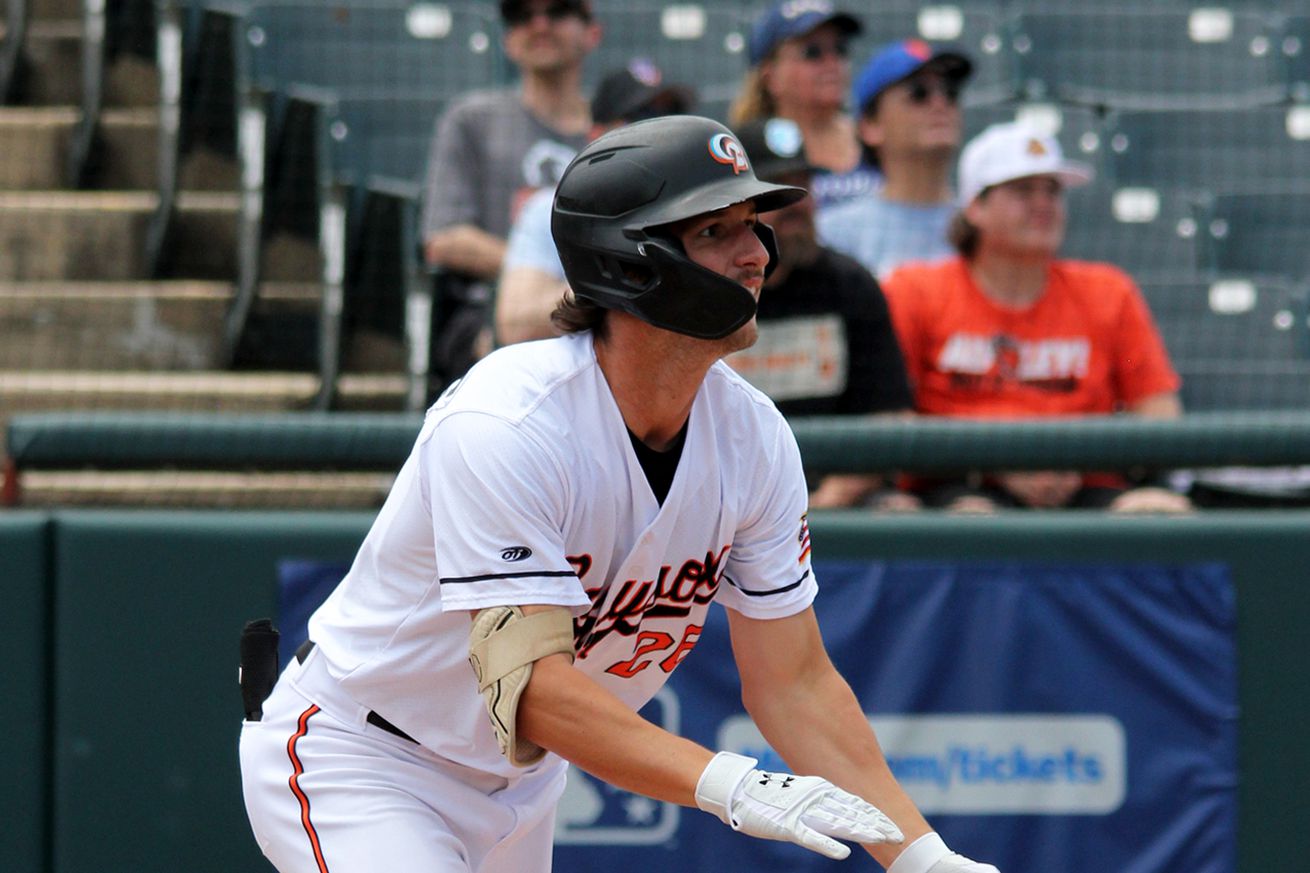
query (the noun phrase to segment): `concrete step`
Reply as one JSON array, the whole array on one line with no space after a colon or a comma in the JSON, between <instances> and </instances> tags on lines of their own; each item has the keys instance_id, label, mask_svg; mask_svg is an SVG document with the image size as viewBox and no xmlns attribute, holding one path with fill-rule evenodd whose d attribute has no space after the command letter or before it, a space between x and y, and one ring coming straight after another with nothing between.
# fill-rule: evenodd
<instances>
[{"instance_id":1,"label":"concrete step","mask_svg":"<svg viewBox=\"0 0 1310 873\"><path fill-rule=\"evenodd\" d=\"M30 0L29 7L29 14L33 20L50 19L74 19L81 15L82 9L82 0Z\"/></svg>"},{"instance_id":2,"label":"concrete step","mask_svg":"<svg viewBox=\"0 0 1310 873\"><path fill-rule=\"evenodd\" d=\"M65 186L66 155L81 113L76 107L0 107L0 190L49 190ZM102 113L100 150L90 187L107 190L158 189L158 110L147 107L108 109ZM184 160L178 186L185 190L235 191L239 178L239 168L234 160L198 151Z\"/></svg>"},{"instance_id":3,"label":"concrete step","mask_svg":"<svg viewBox=\"0 0 1310 873\"><path fill-rule=\"evenodd\" d=\"M253 508L363 510L380 508L394 480L394 474L354 472L313 473L303 472L141 471L29 471L18 475L22 506L36 508L68 507L211 508L249 509Z\"/></svg>"},{"instance_id":4,"label":"concrete step","mask_svg":"<svg viewBox=\"0 0 1310 873\"><path fill-rule=\"evenodd\" d=\"M0 370L211 370L221 367L221 329L235 289L230 283L185 281L100 283L55 282L0 283L0 358ZM298 315L308 324L315 326L320 298L319 286L313 284L268 283L261 287L253 319L284 319ZM312 360L312 335L303 356Z\"/></svg>"},{"instance_id":5,"label":"concrete step","mask_svg":"<svg viewBox=\"0 0 1310 873\"><path fill-rule=\"evenodd\" d=\"M0 370L0 417L20 412L99 409L259 412L308 410L320 386L314 374L261 372L137 372ZM406 379L400 374L344 374L339 381L339 407L364 411L394 411L402 409Z\"/></svg>"},{"instance_id":6,"label":"concrete step","mask_svg":"<svg viewBox=\"0 0 1310 873\"><path fill-rule=\"evenodd\" d=\"M94 192L38 191L34 192L0 192L0 281L56 280L92 280L113 281L137 279L145 275L143 257L145 236L150 218L157 204L157 195L149 192ZM174 275L206 279L232 279L236 272L236 226L238 199L236 192L185 192L179 197Z\"/></svg>"},{"instance_id":7,"label":"concrete step","mask_svg":"<svg viewBox=\"0 0 1310 873\"><path fill-rule=\"evenodd\" d=\"M66 18L39 18L30 22L23 50L20 103L39 106L80 105L82 93L82 22L76 17ZM106 107L157 106L159 97L158 74L152 60L128 54L121 54L109 63L104 75L103 102Z\"/></svg>"}]
</instances>

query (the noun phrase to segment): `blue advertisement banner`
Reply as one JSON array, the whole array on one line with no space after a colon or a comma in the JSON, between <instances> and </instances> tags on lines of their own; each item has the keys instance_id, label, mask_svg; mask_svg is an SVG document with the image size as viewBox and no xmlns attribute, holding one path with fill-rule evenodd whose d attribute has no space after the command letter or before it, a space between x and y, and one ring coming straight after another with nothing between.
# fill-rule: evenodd
<instances>
[{"instance_id":1,"label":"blue advertisement banner","mask_svg":"<svg viewBox=\"0 0 1310 873\"><path fill-rule=\"evenodd\" d=\"M1218 564L1055 564L1024 562L826 562L815 562L821 589L815 607L831 656L863 704L894 774L953 848L1009 873L1234 873L1236 868L1237 704L1234 591L1226 568ZM555 869L568 873L696 871L878 871L883 869L858 849L846 862L834 862L787 844L762 841L734 833L706 814L619 791L574 769L558 813ZM715 609L696 648L643 715L708 747L756 755L767 768L786 769L742 709L723 610ZM286 564L282 574L289 607L306 616L304 599L344 568Z\"/></svg>"}]
</instances>

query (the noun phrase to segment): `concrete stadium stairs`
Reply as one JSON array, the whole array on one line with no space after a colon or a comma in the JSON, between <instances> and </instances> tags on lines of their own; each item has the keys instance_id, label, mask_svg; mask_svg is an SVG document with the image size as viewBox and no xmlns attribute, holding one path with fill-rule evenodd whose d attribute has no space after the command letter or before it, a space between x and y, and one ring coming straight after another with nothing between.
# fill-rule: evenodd
<instances>
[{"instance_id":1,"label":"concrete stadium stairs","mask_svg":"<svg viewBox=\"0 0 1310 873\"><path fill-rule=\"evenodd\" d=\"M260 344L234 369L221 369L222 318L234 293L238 167L225 157L203 151L191 155L182 164L172 279L149 279L143 257L146 230L157 201L158 82L154 66L138 57L120 56L107 69L100 142L92 190L69 190L64 181L69 144L80 117L81 24L78 0L34 0L26 45L21 105L0 106L0 430L9 416L28 411L111 409L263 412L308 409L319 388L312 367L313 328L318 307L317 252L310 243L279 239L265 255L265 282L251 322ZM367 507L379 504L390 477L355 473L31 471L23 480L24 505L229 506ZM376 342L347 358L338 404L350 410L400 410L405 386L401 350ZM296 355L272 346L299 343ZM288 370L287 359L305 363Z\"/></svg>"}]
</instances>

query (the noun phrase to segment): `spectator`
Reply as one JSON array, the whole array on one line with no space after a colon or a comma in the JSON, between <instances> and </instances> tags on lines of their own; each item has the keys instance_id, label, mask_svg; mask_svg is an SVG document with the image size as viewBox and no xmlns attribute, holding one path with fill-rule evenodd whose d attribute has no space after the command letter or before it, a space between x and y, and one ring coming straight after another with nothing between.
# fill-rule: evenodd
<instances>
[{"instance_id":1,"label":"spectator","mask_svg":"<svg viewBox=\"0 0 1310 873\"><path fill-rule=\"evenodd\" d=\"M583 60L600 42L600 30L587 0L501 0L500 11L506 30L502 41L506 54L522 75L516 88L476 91L457 100L438 121L428 157L422 220L425 259L429 265L464 278L472 286L453 294L472 303L465 311L471 324L450 327L452 344L472 343L466 334L486 327L491 284L500 272L509 229L519 206L538 187L552 188L569 160L586 142L592 119L581 86ZM434 354L458 358L469 353L466 349L435 349Z\"/></svg>"},{"instance_id":2,"label":"spectator","mask_svg":"<svg viewBox=\"0 0 1310 873\"><path fill-rule=\"evenodd\" d=\"M949 176L961 141L962 122L958 96L973 67L970 61L958 52L935 50L922 40L906 40L886 46L871 58L859 75L854 88L854 99L859 113L858 134L872 162L882 171L882 187L828 209L820 218L819 235L828 244L856 259L881 280L906 261L940 259L952 254L945 233L955 205Z\"/></svg>"},{"instance_id":3,"label":"spectator","mask_svg":"<svg viewBox=\"0 0 1310 873\"><path fill-rule=\"evenodd\" d=\"M1161 418L1180 416L1179 381L1139 290L1127 275L1112 265L1057 259L1065 228L1064 188L1091 181L1091 168L1064 160L1058 142L1015 122L991 126L964 148L959 169L961 207L949 231L960 256L940 263L906 265L884 283L920 414L981 418L1123 413ZM1107 507L1120 511L1176 511L1188 508L1187 498L1162 488L1130 488L1122 477L1111 474L1064 472L1002 473L965 482L915 482L926 504L960 510L986 511L999 507Z\"/></svg>"},{"instance_id":4,"label":"spectator","mask_svg":"<svg viewBox=\"0 0 1310 873\"><path fill-rule=\"evenodd\" d=\"M820 211L851 197L863 196L876 187L880 178L875 168L865 164L855 133L855 124L845 108L850 86L849 40L863 30L858 20L847 13L837 12L827 0L787 0L779 3L755 22L749 44L750 67L729 114L734 128L772 117L789 118L801 127L806 141L806 158L815 171L811 192Z\"/></svg>"},{"instance_id":5,"label":"spectator","mask_svg":"<svg viewBox=\"0 0 1310 873\"><path fill-rule=\"evenodd\" d=\"M549 229L553 192L553 187L539 189L525 203L511 229L495 305L496 340L502 345L556 335L549 317L567 290L563 269ZM609 73L598 86L591 104L591 139L624 124L648 118L687 113L696 102L692 88L664 83L660 70L647 59L634 59L627 67Z\"/></svg>"},{"instance_id":6,"label":"spectator","mask_svg":"<svg viewBox=\"0 0 1310 873\"><path fill-rule=\"evenodd\" d=\"M860 415L910 412L912 404L905 368L881 289L871 275L853 260L819 244L816 235L814 198L808 197L759 217L774 230L778 251L777 265L767 277L757 310L758 340L754 346L733 354L727 361L749 381L772 398L784 415ZM777 184L807 188L814 171L805 159L803 136L798 126L789 119L776 118L747 124L736 132L760 179ZM885 509L914 509L918 504L908 495L885 488L881 476L831 475L823 477L809 497L812 508L869 504Z\"/></svg>"}]
</instances>

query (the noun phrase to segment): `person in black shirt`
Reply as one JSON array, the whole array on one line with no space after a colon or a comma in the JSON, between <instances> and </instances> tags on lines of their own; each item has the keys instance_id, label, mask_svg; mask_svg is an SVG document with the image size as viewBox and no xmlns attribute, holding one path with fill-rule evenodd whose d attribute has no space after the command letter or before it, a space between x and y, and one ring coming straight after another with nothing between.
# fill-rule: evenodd
<instances>
[{"instance_id":1,"label":"person in black shirt","mask_svg":"<svg viewBox=\"0 0 1310 873\"><path fill-rule=\"evenodd\" d=\"M760 217L774 228L779 250L779 264L766 282L757 311L759 339L755 345L726 359L737 371L772 398L784 416L910 414L913 402L901 353L882 292L873 276L856 261L818 243L815 227L815 208L811 197ZM736 131L759 176L774 183L807 187L812 174L799 128L788 119L772 118L746 124ZM888 509L910 509L916 504L911 496L886 488L880 476L830 475L815 483L811 496L811 507L873 505Z\"/></svg>"}]
</instances>

